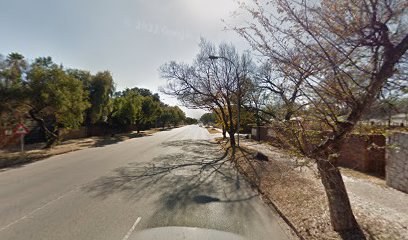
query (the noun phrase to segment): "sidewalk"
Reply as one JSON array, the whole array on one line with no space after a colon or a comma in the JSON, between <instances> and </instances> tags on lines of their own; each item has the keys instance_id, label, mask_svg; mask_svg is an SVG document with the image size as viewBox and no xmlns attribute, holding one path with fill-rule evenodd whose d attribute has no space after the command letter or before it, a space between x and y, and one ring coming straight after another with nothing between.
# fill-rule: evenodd
<instances>
[{"instance_id":1,"label":"sidewalk","mask_svg":"<svg viewBox=\"0 0 408 240\"><path fill-rule=\"evenodd\" d=\"M329 214L325 192L318 176L315 164L291 155L283 150L274 147L268 144L242 139L241 146L245 148L244 157L238 158L238 165L245 174L259 187L261 192L273 202L277 207L290 221L305 239L342 239L337 233L331 230ZM358 173L348 169L341 169L354 213L358 221L368 238L377 239L408 239L408 194L399 191L386 186L384 180L369 176L365 177L363 173ZM254 160L253 155L256 151L262 152L270 158L268 162ZM307 163L309 166L298 167Z\"/></svg>"}]
</instances>

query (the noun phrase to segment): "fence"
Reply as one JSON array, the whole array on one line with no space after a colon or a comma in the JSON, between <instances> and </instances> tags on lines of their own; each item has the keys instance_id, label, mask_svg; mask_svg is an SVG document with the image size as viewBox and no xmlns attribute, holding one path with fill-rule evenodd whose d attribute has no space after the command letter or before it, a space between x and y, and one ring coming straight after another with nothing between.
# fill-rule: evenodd
<instances>
[{"instance_id":1,"label":"fence","mask_svg":"<svg viewBox=\"0 0 408 240\"><path fill-rule=\"evenodd\" d=\"M386 139L384 135L362 135L352 134L342 142L340 149L340 153L337 164L341 166L353 169L364 172L373 173L380 176L385 176L386 151L385 149L386 143Z\"/></svg>"}]
</instances>

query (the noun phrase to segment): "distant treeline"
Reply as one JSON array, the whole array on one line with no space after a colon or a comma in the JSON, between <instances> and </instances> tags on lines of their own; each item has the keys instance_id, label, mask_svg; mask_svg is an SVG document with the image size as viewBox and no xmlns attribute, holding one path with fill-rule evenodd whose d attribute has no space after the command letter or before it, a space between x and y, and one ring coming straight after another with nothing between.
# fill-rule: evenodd
<instances>
[{"instance_id":1,"label":"distant treeline","mask_svg":"<svg viewBox=\"0 0 408 240\"><path fill-rule=\"evenodd\" d=\"M59 138L60 128L77 128L81 126L88 126L99 124L118 129L127 129L131 126L138 130L147 129L153 127L163 127L171 125L175 126L184 122L194 123L194 119L186 119L185 113L178 106L169 106L162 102L158 94L146 89L136 87L122 91L115 91L115 83L110 71L103 71L92 74L86 70L67 68L53 62L51 57L40 57L30 61L26 60L23 55L16 53L11 53L6 57L0 55L0 127L5 128L11 128L20 122L31 120L37 123L47 138L48 146L52 146Z\"/></svg>"}]
</instances>

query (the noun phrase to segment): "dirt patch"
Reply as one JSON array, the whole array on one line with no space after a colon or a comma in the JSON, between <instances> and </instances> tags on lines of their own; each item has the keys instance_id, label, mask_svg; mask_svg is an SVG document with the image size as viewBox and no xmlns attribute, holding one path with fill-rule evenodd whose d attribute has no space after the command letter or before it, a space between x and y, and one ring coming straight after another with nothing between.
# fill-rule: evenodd
<instances>
[{"instance_id":1,"label":"dirt patch","mask_svg":"<svg viewBox=\"0 0 408 240\"><path fill-rule=\"evenodd\" d=\"M351 237L345 237L332 230L326 196L315 167L312 163L309 167L299 167L299 163L309 161L300 159L282 150L266 144L261 144L246 140L241 143L242 151L237 151L235 159L238 168L254 186L258 188L265 198L270 200L277 209L294 227L301 237L305 239L359 239ZM393 189L382 187L382 180L373 176L369 176L347 169L342 169L351 202L356 218L366 235L367 239L407 239L408 233L408 212L404 206L403 201L408 200L408 196ZM269 161L259 161L254 158L257 150L268 156ZM381 200L379 195L386 199Z\"/></svg>"},{"instance_id":2,"label":"dirt patch","mask_svg":"<svg viewBox=\"0 0 408 240\"><path fill-rule=\"evenodd\" d=\"M206 128L209 133L212 134L217 134L222 132L215 128Z\"/></svg>"},{"instance_id":3,"label":"dirt patch","mask_svg":"<svg viewBox=\"0 0 408 240\"><path fill-rule=\"evenodd\" d=\"M346 176L359 179L368 181L374 184L376 184L383 187L386 187L386 182L384 178L379 176L373 175L368 174L356 171L351 169L345 168L340 167L340 170L343 176Z\"/></svg>"}]
</instances>

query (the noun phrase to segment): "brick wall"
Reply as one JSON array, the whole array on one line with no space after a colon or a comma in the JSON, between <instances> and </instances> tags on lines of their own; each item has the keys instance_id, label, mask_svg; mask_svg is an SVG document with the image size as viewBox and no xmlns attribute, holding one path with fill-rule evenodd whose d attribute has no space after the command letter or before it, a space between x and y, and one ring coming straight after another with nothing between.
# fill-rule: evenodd
<instances>
[{"instance_id":1,"label":"brick wall","mask_svg":"<svg viewBox=\"0 0 408 240\"><path fill-rule=\"evenodd\" d=\"M381 176L385 176L385 158L386 154L385 152L386 138L382 135L357 135L353 134L341 143L339 157L337 161L337 165L354 169L359 171L371 173ZM278 142L273 128L265 127L260 127L260 141L267 141L276 142L281 146L285 146L285 143ZM252 128L252 139L257 140L258 128ZM313 144L305 142L304 144L306 148L312 148ZM323 131L322 135L329 134L324 132Z\"/></svg>"},{"instance_id":2,"label":"brick wall","mask_svg":"<svg viewBox=\"0 0 408 240\"><path fill-rule=\"evenodd\" d=\"M402 191L408 193L408 133L404 133L395 133L388 137L388 141L389 147L387 151L386 181L388 186L389 186Z\"/></svg>"},{"instance_id":3,"label":"brick wall","mask_svg":"<svg viewBox=\"0 0 408 240\"><path fill-rule=\"evenodd\" d=\"M364 172L373 173L377 175L384 176L385 174L385 151L386 139L384 135L362 135L352 134L346 139L341 143L339 159L337 161L337 165L353 169Z\"/></svg>"},{"instance_id":4,"label":"brick wall","mask_svg":"<svg viewBox=\"0 0 408 240\"><path fill-rule=\"evenodd\" d=\"M262 127L253 127L251 133L251 137L253 140L268 141L273 141L274 139L274 135L272 129L268 127L260 126ZM258 132L259 130L259 134Z\"/></svg>"}]
</instances>

